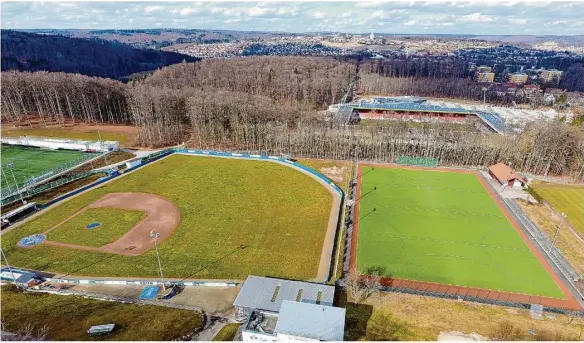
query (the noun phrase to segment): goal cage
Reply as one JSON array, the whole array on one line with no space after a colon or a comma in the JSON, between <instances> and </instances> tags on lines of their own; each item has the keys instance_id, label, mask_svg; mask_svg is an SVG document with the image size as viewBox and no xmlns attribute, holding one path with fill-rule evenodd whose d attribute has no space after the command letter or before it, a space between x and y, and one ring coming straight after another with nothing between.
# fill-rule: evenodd
<instances>
[{"instance_id":1,"label":"goal cage","mask_svg":"<svg viewBox=\"0 0 584 343\"><path fill-rule=\"evenodd\" d=\"M401 155L403 156L398 156L396 159L396 163L400 165L418 166L429 167L438 167L440 163L440 160L436 158L429 158L413 156L409 156Z\"/></svg>"}]
</instances>

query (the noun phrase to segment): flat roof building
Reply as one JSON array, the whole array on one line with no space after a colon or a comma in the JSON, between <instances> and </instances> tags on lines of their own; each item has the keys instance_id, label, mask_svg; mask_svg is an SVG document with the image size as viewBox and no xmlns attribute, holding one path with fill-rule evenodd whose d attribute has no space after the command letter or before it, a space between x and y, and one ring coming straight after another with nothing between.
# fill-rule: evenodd
<instances>
[{"instance_id":1,"label":"flat roof building","mask_svg":"<svg viewBox=\"0 0 584 343\"><path fill-rule=\"evenodd\" d=\"M558 70L553 69L551 70L544 70L540 75L540 79L545 82L553 82L558 83L560 79L563 72Z\"/></svg>"},{"instance_id":2,"label":"flat roof building","mask_svg":"<svg viewBox=\"0 0 584 343\"><path fill-rule=\"evenodd\" d=\"M528 75L524 73L517 73L511 75L509 80L511 83L518 84L523 84L527 81L528 77Z\"/></svg>"},{"instance_id":3,"label":"flat roof building","mask_svg":"<svg viewBox=\"0 0 584 343\"><path fill-rule=\"evenodd\" d=\"M495 81L494 80L495 74L491 72L481 72L476 74L477 82L487 82L491 83Z\"/></svg>"},{"instance_id":4,"label":"flat roof building","mask_svg":"<svg viewBox=\"0 0 584 343\"><path fill-rule=\"evenodd\" d=\"M275 330L279 340L304 340L309 339L323 341L342 341L344 337L345 315L345 309L336 307L319 305L289 301L284 301L281 308Z\"/></svg>"},{"instance_id":5,"label":"flat roof building","mask_svg":"<svg viewBox=\"0 0 584 343\"><path fill-rule=\"evenodd\" d=\"M334 295L334 286L306 282L254 276L249 276L234 302L236 309L236 320L245 321L242 332L242 341L271 342L297 340L342 341L344 334L345 309L332 307Z\"/></svg>"}]
</instances>

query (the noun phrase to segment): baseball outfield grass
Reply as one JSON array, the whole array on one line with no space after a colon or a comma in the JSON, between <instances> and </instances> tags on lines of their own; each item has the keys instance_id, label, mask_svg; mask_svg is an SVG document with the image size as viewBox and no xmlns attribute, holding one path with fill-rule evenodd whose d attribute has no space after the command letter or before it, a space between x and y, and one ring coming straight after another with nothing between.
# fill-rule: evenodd
<instances>
[{"instance_id":1,"label":"baseball outfield grass","mask_svg":"<svg viewBox=\"0 0 584 343\"><path fill-rule=\"evenodd\" d=\"M310 279L316 276L333 199L331 193L313 178L294 169L273 162L177 155L172 155L116 180L64 202L17 228L2 235L2 246L11 264L19 267L81 275L154 277L158 275L156 254L153 249L142 255L134 257L41 245L28 249L16 247L20 238L45 231L106 194L114 192L146 192L160 195L177 204L181 215L180 224L170 237L159 245L159 249L165 278L202 278L245 279L249 274L300 279Z\"/></svg>"},{"instance_id":2,"label":"baseball outfield grass","mask_svg":"<svg viewBox=\"0 0 584 343\"><path fill-rule=\"evenodd\" d=\"M82 213L71 218L50 231L47 235L47 239L53 241L71 244L98 247L111 243L117 240L147 216L144 212L124 209L108 208L90 208ZM89 228L87 226L94 223L99 223L99 227Z\"/></svg>"},{"instance_id":3,"label":"baseball outfield grass","mask_svg":"<svg viewBox=\"0 0 584 343\"><path fill-rule=\"evenodd\" d=\"M390 277L496 290L565 299L563 293L529 248L474 174L364 166L362 172L357 256L356 267L364 272L374 267Z\"/></svg>"},{"instance_id":4,"label":"baseball outfield grass","mask_svg":"<svg viewBox=\"0 0 584 343\"><path fill-rule=\"evenodd\" d=\"M567 215L567 219L580 234L584 235L584 187L580 186L561 185L557 184L543 183L533 183L531 186L535 192L545 200L558 212L563 212Z\"/></svg>"},{"instance_id":5,"label":"baseball outfield grass","mask_svg":"<svg viewBox=\"0 0 584 343\"><path fill-rule=\"evenodd\" d=\"M32 177L36 177L48 172L55 168L84 157L91 157L98 156L98 154L88 153L79 151L59 150L47 150L38 148L17 146L1 145L1 164L3 175L1 179L1 185L3 189L7 184L13 188L15 179L19 187ZM10 163L14 164L9 171L7 165Z\"/></svg>"}]
</instances>

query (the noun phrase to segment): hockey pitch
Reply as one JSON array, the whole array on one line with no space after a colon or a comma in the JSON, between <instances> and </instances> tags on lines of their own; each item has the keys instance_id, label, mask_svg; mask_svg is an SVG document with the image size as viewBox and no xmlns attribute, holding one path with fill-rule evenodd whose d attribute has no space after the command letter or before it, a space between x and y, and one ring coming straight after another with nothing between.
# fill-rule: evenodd
<instances>
[{"instance_id":1,"label":"hockey pitch","mask_svg":"<svg viewBox=\"0 0 584 343\"><path fill-rule=\"evenodd\" d=\"M481 182L480 176L473 172L374 165L361 165L359 174L357 194L357 210L355 217L357 240L356 252L351 266L366 274L376 270L386 278L418 281L561 299L566 299L557 280L527 243L504 211Z\"/></svg>"}]
</instances>

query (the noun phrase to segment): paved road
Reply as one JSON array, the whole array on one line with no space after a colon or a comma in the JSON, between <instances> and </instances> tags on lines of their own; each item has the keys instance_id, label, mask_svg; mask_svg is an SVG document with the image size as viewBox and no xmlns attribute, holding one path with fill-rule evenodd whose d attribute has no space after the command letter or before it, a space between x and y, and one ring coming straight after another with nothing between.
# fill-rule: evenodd
<instances>
[{"instance_id":1,"label":"paved road","mask_svg":"<svg viewBox=\"0 0 584 343\"><path fill-rule=\"evenodd\" d=\"M216 317L207 317L206 320L205 327L197 334L190 340L194 341L211 341L220 330L228 323L227 319Z\"/></svg>"}]
</instances>

